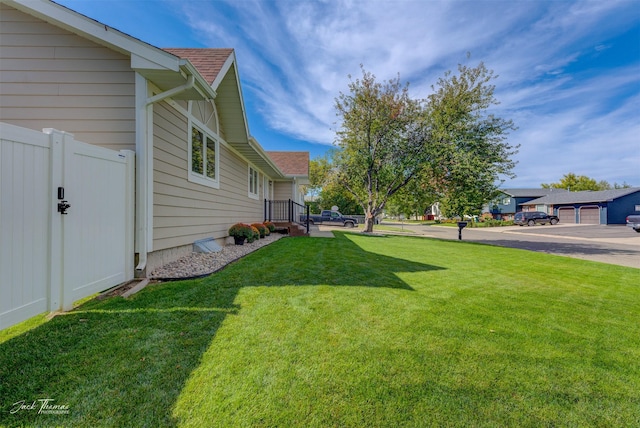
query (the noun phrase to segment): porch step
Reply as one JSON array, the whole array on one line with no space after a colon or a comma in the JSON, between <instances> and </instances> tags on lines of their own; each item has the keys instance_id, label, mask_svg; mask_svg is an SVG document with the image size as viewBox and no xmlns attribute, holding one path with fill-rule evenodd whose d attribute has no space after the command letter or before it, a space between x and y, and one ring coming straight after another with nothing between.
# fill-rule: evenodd
<instances>
[{"instance_id":1,"label":"porch step","mask_svg":"<svg viewBox=\"0 0 640 428\"><path fill-rule=\"evenodd\" d=\"M307 236L306 228L303 226L295 223L283 222L275 222L276 231L279 230L286 230L286 233L292 236Z\"/></svg>"}]
</instances>

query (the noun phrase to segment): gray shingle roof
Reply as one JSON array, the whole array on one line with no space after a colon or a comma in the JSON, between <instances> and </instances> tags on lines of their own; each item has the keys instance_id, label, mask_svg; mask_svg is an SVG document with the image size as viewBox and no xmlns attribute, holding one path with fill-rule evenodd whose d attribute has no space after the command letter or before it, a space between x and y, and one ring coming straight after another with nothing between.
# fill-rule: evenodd
<instances>
[{"instance_id":1,"label":"gray shingle roof","mask_svg":"<svg viewBox=\"0 0 640 428\"><path fill-rule=\"evenodd\" d=\"M512 189L500 189L500 191L512 197L541 197L546 195L554 191L559 191L559 189L537 188L516 188Z\"/></svg>"},{"instance_id":2,"label":"gray shingle roof","mask_svg":"<svg viewBox=\"0 0 640 428\"><path fill-rule=\"evenodd\" d=\"M559 189L555 189L557 192L549 194L540 198L529 201L520 205L552 205L578 203L593 203L609 201L637 192L640 192L640 187L632 187L634 188L615 189L600 191L588 191L570 192Z\"/></svg>"}]
</instances>

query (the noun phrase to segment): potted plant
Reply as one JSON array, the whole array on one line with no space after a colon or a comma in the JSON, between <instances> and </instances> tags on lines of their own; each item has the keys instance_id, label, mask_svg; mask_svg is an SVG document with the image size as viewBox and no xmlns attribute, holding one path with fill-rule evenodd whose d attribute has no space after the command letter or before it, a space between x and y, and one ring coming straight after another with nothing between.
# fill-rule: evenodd
<instances>
[{"instance_id":1,"label":"potted plant","mask_svg":"<svg viewBox=\"0 0 640 428\"><path fill-rule=\"evenodd\" d=\"M275 228L275 224L270 221L265 221L264 224L270 232L271 233L275 232L276 226Z\"/></svg>"},{"instance_id":2,"label":"potted plant","mask_svg":"<svg viewBox=\"0 0 640 428\"><path fill-rule=\"evenodd\" d=\"M261 223L253 223L251 226L256 228L258 230L259 234L259 238L264 238L266 235L266 227Z\"/></svg>"},{"instance_id":3,"label":"potted plant","mask_svg":"<svg viewBox=\"0 0 640 428\"><path fill-rule=\"evenodd\" d=\"M233 237L236 245L243 245L245 240L253 236L253 232L250 226L246 224L242 223L236 223L229 229L228 234Z\"/></svg>"},{"instance_id":4,"label":"potted plant","mask_svg":"<svg viewBox=\"0 0 640 428\"><path fill-rule=\"evenodd\" d=\"M251 232L250 236L247 237L247 242L250 243L254 242L255 240L259 239L260 235L260 233L258 229L254 226L250 225L252 226L248 226Z\"/></svg>"}]
</instances>

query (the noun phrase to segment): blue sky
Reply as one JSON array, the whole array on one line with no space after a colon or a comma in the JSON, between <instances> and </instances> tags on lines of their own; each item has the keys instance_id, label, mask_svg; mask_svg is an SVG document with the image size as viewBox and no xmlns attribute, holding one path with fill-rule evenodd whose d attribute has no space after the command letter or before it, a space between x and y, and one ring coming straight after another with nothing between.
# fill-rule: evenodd
<instances>
[{"instance_id":1,"label":"blue sky","mask_svg":"<svg viewBox=\"0 0 640 428\"><path fill-rule=\"evenodd\" d=\"M476 66L481 60L500 77L494 82L499 103L493 113L512 119L519 128L508 137L511 144L521 145L515 170L517 177L504 183L502 187L538 187L542 183L556 182L568 171L600 180L640 186L640 1L486 0L454 1L313 0L57 0L61 4L158 47L228 47L235 48L250 130L266 150L307 150L312 158L324 154L333 144L337 123L333 100L348 88L348 75L360 77L360 63L381 81L398 76L410 85L411 96L424 99L440 76L461 64Z\"/></svg>"}]
</instances>

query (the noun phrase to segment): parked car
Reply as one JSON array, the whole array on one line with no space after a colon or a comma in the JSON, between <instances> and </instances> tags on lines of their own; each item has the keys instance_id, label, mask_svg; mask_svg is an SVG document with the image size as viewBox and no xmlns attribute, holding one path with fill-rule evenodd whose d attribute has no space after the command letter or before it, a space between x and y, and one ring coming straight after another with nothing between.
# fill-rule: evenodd
<instances>
[{"instance_id":1,"label":"parked car","mask_svg":"<svg viewBox=\"0 0 640 428\"><path fill-rule=\"evenodd\" d=\"M325 224L340 225L348 228L352 228L358 224L358 220L354 218L350 217L344 217L340 212L327 210L323 210L320 215L310 215L308 221L311 224ZM301 223L307 223L307 216L302 214L300 219Z\"/></svg>"},{"instance_id":2,"label":"parked car","mask_svg":"<svg viewBox=\"0 0 640 428\"><path fill-rule=\"evenodd\" d=\"M547 214L547 213L539 211L532 211L530 212L519 212L515 214L514 219L514 224L521 226L525 225L532 226L536 224L540 224L544 225L547 223L554 225L558 223L560 219L556 216Z\"/></svg>"},{"instance_id":3,"label":"parked car","mask_svg":"<svg viewBox=\"0 0 640 428\"><path fill-rule=\"evenodd\" d=\"M636 232L640 233L640 215L630 215L626 217L626 224L628 227L632 227Z\"/></svg>"}]
</instances>

